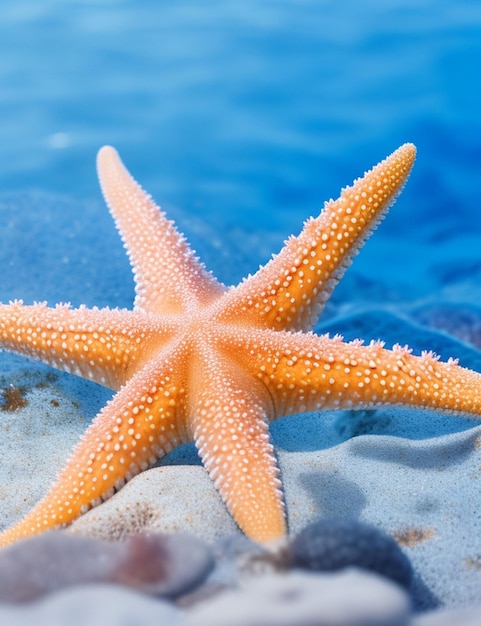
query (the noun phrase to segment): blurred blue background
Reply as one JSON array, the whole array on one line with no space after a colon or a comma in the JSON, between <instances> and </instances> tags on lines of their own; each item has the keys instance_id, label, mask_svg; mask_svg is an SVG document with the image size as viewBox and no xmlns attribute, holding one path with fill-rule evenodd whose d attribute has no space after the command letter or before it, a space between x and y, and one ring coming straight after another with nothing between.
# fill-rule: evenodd
<instances>
[{"instance_id":1,"label":"blurred blue background","mask_svg":"<svg viewBox=\"0 0 481 626\"><path fill-rule=\"evenodd\" d=\"M166 209L181 208L187 222L194 217L224 240L225 233L235 238L235 230L278 233L274 247L244 244L256 263L278 248L284 236L299 232L304 218L318 212L324 202L406 140L416 143L420 152L414 172L400 202L362 256L363 272L378 277L399 271L399 292L418 283L420 293L432 289L433 271L419 269L428 253L443 255L454 272L480 271L481 260L466 259L466 241L449 246L453 233L481 234L481 3L477 0L244 0L225 3L218 0L170 2L151 0L3 0L0 23L0 192L41 190L79 200L100 198L94 168L95 151L104 143L114 144L135 176ZM222 279L238 279L237 270L226 271L217 263ZM31 217L25 217L23 229L33 228ZM469 244L481 248L480 238ZM437 278L445 281L446 267Z\"/></svg>"}]
</instances>

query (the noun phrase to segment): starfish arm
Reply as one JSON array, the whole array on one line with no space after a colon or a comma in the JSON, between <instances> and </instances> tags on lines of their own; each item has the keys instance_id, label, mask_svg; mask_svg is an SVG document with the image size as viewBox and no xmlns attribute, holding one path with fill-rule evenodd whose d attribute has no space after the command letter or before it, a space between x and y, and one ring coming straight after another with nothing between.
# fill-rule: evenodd
<instances>
[{"instance_id":1,"label":"starfish arm","mask_svg":"<svg viewBox=\"0 0 481 626\"><path fill-rule=\"evenodd\" d=\"M158 363L151 363L142 370L123 387L96 417L73 452L72 456L45 497L20 521L0 534L0 545L5 545L25 537L68 524L80 515L108 498L139 472L146 469L178 445L191 440L188 434L181 426L182 397L184 392L179 374L180 358L165 358Z\"/></svg>"},{"instance_id":2,"label":"starfish arm","mask_svg":"<svg viewBox=\"0 0 481 626\"><path fill-rule=\"evenodd\" d=\"M382 342L373 342L365 347L360 341L345 343L342 339L310 334L259 331L257 338L246 340L240 332L230 340L230 349L241 358L245 355L249 361L252 373L265 385L273 399L275 417L314 410L371 408L386 405L399 405L438 410L474 417L481 417L481 374L459 366L456 361L441 362L434 354L425 352L420 356L413 356L407 347L394 346L392 350L384 349Z\"/></svg>"},{"instance_id":3,"label":"starfish arm","mask_svg":"<svg viewBox=\"0 0 481 626\"><path fill-rule=\"evenodd\" d=\"M0 347L41 361L57 369L69 372L94 381L113 389L118 389L149 354L146 346L155 331L156 347L168 341L174 332L174 324L152 319L144 313L106 309L72 309L67 305L58 305L55 309L42 304L24 306L20 301L9 304L0 304Z\"/></svg>"},{"instance_id":4,"label":"starfish arm","mask_svg":"<svg viewBox=\"0 0 481 626\"><path fill-rule=\"evenodd\" d=\"M359 250L401 192L413 165L416 151L412 144L405 144L355 182L353 186L345 188L338 200L327 202L319 217L308 219L299 237L290 237L282 251L254 275L229 292L223 316L225 320L242 315L245 319L275 330L308 330L313 328L328 298Z\"/></svg>"},{"instance_id":5,"label":"starfish arm","mask_svg":"<svg viewBox=\"0 0 481 626\"><path fill-rule=\"evenodd\" d=\"M197 304L207 303L224 291L224 287L200 264L184 237L177 230L174 225L131 176L124 166L115 150L109 146L105 146L99 151L97 163L99 177L103 193L125 245L133 268L136 285L135 308L153 312L173 313L185 311Z\"/></svg>"},{"instance_id":6,"label":"starfish arm","mask_svg":"<svg viewBox=\"0 0 481 626\"><path fill-rule=\"evenodd\" d=\"M286 532L284 508L278 469L273 447L269 439L266 411L270 410L270 399L262 387L233 362L214 353L203 352L197 359L191 388L196 390L189 405L194 436L200 455L209 474L236 522L246 535L257 542L266 543L280 539Z\"/></svg>"}]
</instances>

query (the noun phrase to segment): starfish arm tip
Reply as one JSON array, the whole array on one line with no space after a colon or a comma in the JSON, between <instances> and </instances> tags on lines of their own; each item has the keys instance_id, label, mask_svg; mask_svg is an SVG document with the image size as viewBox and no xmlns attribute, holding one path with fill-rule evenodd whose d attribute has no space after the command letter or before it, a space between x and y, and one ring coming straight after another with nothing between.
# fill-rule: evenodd
<instances>
[{"instance_id":1,"label":"starfish arm tip","mask_svg":"<svg viewBox=\"0 0 481 626\"><path fill-rule=\"evenodd\" d=\"M116 149L113 147L109 145L104 145L98 150L97 157L97 162L99 163L112 158L113 157L118 157L118 153Z\"/></svg>"}]
</instances>

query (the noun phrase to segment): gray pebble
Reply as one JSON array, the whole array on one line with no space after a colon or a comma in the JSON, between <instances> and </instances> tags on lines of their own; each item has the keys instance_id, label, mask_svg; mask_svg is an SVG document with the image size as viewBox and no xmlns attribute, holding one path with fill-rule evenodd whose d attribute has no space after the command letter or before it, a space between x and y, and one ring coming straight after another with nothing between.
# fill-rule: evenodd
<instances>
[{"instance_id":1,"label":"gray pebble","mask_svg":"<svg viewBox=\"0 0 481 626\"><path fill-rule=\"evenodd\" d=\"M0 623L10 626L66 626L106 626L110 625L121 626L173 626L183 624L181 612L169 603L151 598L118 586L101 585L95 584L66 589L33 603L24 605L0 605Z\"/></svg>"},{"instance_id":2,"label":"gray pebble","mask_svg":"<svg viewBox=\"0 0 481 626\"><path fill-rule=\"evenodd\" d=\"M273 574L251 579L237 590L225 592L197 606L191 611L185 626L282 626L408 626L410 617L410 603L406 594L396 585L378 576L352 569L330 575L305 572L291 572L284 574Z\"/></svg>"},{"instance_id":3,"label":"gray pebble","mask_svg":"<svg viewBox=\"0 0 481 626\"><path fill-rule=\"evenodd\" d=\"M391 580L408 589L411 583L413 571L409 559L391 536L374 526L352 519L341 517L321 519L308 525L292 540L290 548L292 566L315 571L336 571L350 566L374 572Z\"/></svg>"},{"instance_id":4,"label":"gray pebble","mask_svg":"<svg viewBox=\"0 0 481 626\"><path fill-rule=\"evenodd\" d=\"M0 551L0 600L10 602L26 602L69 586L93 583L115 583L164 597L174 597L191 590L207 576L213 566L213 559L209 547L201 541L187 535L134 535L121 542L114 543L92 538L73 536L63 532L49 532L17 543Z\"/></svg>"}]
</instances>

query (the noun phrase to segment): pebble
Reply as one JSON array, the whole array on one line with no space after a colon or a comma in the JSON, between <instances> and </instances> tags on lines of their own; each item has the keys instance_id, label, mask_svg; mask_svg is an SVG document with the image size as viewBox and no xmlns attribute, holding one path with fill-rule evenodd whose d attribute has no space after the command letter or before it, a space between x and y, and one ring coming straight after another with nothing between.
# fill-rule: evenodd
<instances>
[{"instance_id":1,"label":"pebble","mask_svg":"<svg viewBox=\"0 0 481 626\"><path fill-rule=\"evenodd\" d=\"M204 580L213 567L212 551L205 543L185 534L171 535L134 535L122 542L112 543L93 538L72 536L62 531L52 531L17 543L0 551L0 600L18 603L30 601L63 588L86 583L114 583L159 596L170 598L189 592Z\"/></svg>"},{"instance_id":2,"label":"pebble","mask_svg":"<svg viewBox=\"0 0 481 626\"><path fill-rule=\"evenodd\" d=\"M239 588L222 592L186 610L180 609L169 602L120 586L101 583L76 585L52 593L38 600L21 604L0 603L0 623L12 626L24 626L32 624L39 626L103 626L111 624L118 626L229 626L329 626L453 626L479 626L481 622L481 607L455 610L441 610L415 616L411 611L408 597L400 587L374 574L353 568L330 574L298 571L265 575L244 580Z\"/></svg>"},{"instance_id":3,"label":"pebble","mask_svg":"<svg viewBox=\"0 0 481 626\"><path fill-rule=\"evenodd\" d=\"M36 602L19 605L0 605L0 623L10 626L66 626L134 626L183 626L183 617L181 612L168 602L155 599L121 587L110 585L98 584L94 585L83 585L62 590Z\"/></svg>"},{"instance_id":4,"label":"pebble","mask_svg":"<svg viewBox=\"0 0 481 626\"><path fill-rule=\"evenodd\" d=\"M406 594L396 585L376 575L352 569L333 574L323 574L299 571L282 574L274 574L246 580L241 588L223 593L197 606L189 615L185 626L282 626L369 626L408 626L410 617L410 603Z\"/></svg>"},{"instance_id":5,"label":"pebble","mask_svg":"<svg viewBox=\"0 0 481 626\"><path fill-rule=\"evenodd\" d=\"M380 574L404 587L409 588L413 573L410 561L391 536L375 527L352 519L342 518L329 518L319 520L308 525L292 540L289 550L291 566L317 571L334 571L353 566Z\"/></svg>"}]
</instances>

